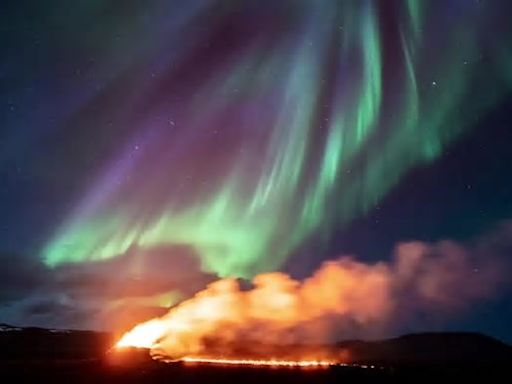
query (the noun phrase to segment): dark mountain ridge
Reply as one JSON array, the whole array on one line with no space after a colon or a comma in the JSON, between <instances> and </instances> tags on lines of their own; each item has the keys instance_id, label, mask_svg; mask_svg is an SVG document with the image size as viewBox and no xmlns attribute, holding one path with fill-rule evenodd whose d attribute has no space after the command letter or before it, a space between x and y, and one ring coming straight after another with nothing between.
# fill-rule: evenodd
<instances>
[{"instance_id":1,"label":"dark mountain ridge","mask_svg":"<svg viewBox=\"0 0 512 384\"><path fill-rule=\"evenodd\" d=\"M461 332L442 332L438 333L427 333L409 334L394 338L374 341L352 340L342 341L324 348L344 350L349 352L350 360L357 363L390 365L407 364L480 363L487 363L512 361L512 347L496 339L479 333ZM33 327L22 328L0 323L0 358L5 359L28 358L32 359L45 358L102 358L115 342L112 334L104 332L58 329L48 329Z\"/></svg>"},{"instance_id":2,"label":"dark mountain ridge","mask_svg":"<svg viewBox=\"0 0 512 384\"><path fill-rule=\"evenodd\" d=\"M349 349L353 361L360 363L367 363L387 365L450 364L484 364L508 362L512 362L512 346L480 333L464 332L441 332L437 333L427 333L409 334L389 339L374 341L362 341L358 340L338 342L336 347Z\"/></svg>"},{"instance_id":3,"label":"dark mountain ridge","mask_svg":"<svg viewBox=\"0 0 512 384\"><path fill-rule=\"evenodd\" d=\"M351 366L336 366L326 370L277 369L242 367L212 366L190 366L180 363L167 364L152 360L146 350L116 350L112 348L115 340L111 334L103 332L15 327L0 323L0 374L4 377L14 377L30 382L123 382L148 382L224 383L281 383L285 382L304 383L316 382L320 383L357 382L431 382L433 378L479 381L512 376L509 371L512 361L512 347L493 338L477 333L429 333L411 334L379 341L348 340L327 346L314 346L336 352L349 357ZM303 346L280 346L281 350L307 347Z\"/></svg>"}]
</instances>

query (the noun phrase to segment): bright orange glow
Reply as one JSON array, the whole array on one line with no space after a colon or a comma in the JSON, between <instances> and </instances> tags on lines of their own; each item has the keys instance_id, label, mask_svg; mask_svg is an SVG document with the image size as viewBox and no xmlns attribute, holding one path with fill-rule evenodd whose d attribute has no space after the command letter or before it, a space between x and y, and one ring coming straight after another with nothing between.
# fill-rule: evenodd
<instances>
[{"instance_id":1,"label":"bright orange glow","mask_svg":"<svg viewBox=\"0 0 512 384\"><path fill-rule=\"evenodd\" d=\"M138 325L124 335L116 347L128 347L149 348L152 356L174 361L189 358L207 357L217 361L232 362L243 361L255 363L261 360L240 360L245 359L262 359L260 364L279 365L268 357L281 361L286 365L322 365L315 362L346 361L346 356L340 356L340 351L313 350L303 347L287 350L286 346L323 345L333 322L326 319L343 317L353 323L362 324L376 321L389 310L389 298L390 284L388 268L382 264L367 266L348 259L325 263L313 276L301 282L293 279L286 274L277 272L258 275L253 280L253 289L243 290L236 279L226 278L215 281L193 297L170 309L167 314Z\"/></svg>"},{"instance_id":2,"label":"bright orange glow","mask_svg":"<svg viewBox=\"0 0 512 384\"><path fill-rule=\"evenodd\" d=\"M156 319L145 323L140 324L134 328L130 331L124 334L122 338L115 344L117 348L129 347L144 348L152 348L165 329L165 327L163 323Z\"/></svg>"},{"instance_id":3,"label":"bright orange glow","mask_svg":"<svg viewBox=\"0 0 512 384\"><path fill-rule=\"evenodd\" d=\"M227 365L244 365L258 367L266 366L271 367L307 368L327 368L337 364L336 362L328 361L304 360L305 361L282 360L272 359L268 360L252 359L230 359L204 358L186 357L181 359L182 362L190 364L204 364Z\"/></svg>"},{"instance_id":4,"label":"bright orange glow","mask_svg":"<svg viewBox=\"0 0 512 384\"><path fill-rule=\"evenodd\" d=\"M459 302L457 298L465 299L464 293L450 290L456 281L463 282L470 270L464 252L444 243L440 246L449 249L447 256L431 258L430 254L438 254L422 243L408 243L398 246L395 263L364 264L348 257L326 262L308 278L300 281L280 272L266 273L254 276L251 289L245 289L237 279L226 278L215 281L189 299L171 308L165 315L137 325L120 339L116 346L146 348L154 359L190 363L319 367L353 362L350 350L336 347L332 338L342 338L354 331L375 330L379 332L391 324L391 316L401 305L403 292L428 306Z\"/></svg>"}]
</instances>

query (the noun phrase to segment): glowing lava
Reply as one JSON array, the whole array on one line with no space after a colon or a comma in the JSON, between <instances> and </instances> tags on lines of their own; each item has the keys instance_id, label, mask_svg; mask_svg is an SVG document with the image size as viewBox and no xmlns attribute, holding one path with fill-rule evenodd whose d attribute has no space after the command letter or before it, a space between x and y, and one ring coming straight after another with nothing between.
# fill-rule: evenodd
<instances>
[{"instance_id":1,"label":"glowing lava","mask_svg":"<svg viewBox=\"0 0 512 384\"><path fill-rule=\"evenodd\" d=\"M338 365L338 363L331 361L327 361L307 360L301 361L270 359L271 360L257 359L228 359L206 358L185 357L181 359L182 362L192 364L204 364L227 365L239 365L259 367L278 367L301 368L327 368L334 365Z\"/></svg>"},{"instance_id":2,"label":"glowing lava","mask_svg":"<svg viewBox=\"0 0 512 384\"><path fill-rule=\"evenodd\" d=\"M327 368L336 365L340 365L340 363L332 360L318 360L308 359L300 360L278 359L279 358L265 359L217 358L185 356L178 359L168 361L179 361L188 364L236 365L237 366L262 367L291 368ZM121 339L116 343L115 348L119 349L130 348L145 348L150 350L158 346L158 340L162 332L165 328L165 324L158 320L154 320L139 325L123 335Z\"/></svg>"},{"instance_id":3,"label":"glowing lava","mask_svg":"<svg viewBox=\"0 0 512 384\"><path fill-rule=\"evenodd\" d=\"M140 324L131 330L123 335L121 339L116 343L115 347L118 348L130 347L141 348L147 348L149 349L153 347L155 343L165 330L164 323L156 319L142 324Z\"/></svg>"}]
</instances>

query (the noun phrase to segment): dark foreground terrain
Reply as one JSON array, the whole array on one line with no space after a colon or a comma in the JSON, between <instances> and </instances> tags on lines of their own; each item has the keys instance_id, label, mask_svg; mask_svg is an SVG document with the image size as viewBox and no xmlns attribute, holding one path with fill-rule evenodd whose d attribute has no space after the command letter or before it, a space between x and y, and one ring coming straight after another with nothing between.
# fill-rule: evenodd
<instances>
[{"instance_id":1,"label":"dark foreground terrain","mask_svg":"<svg viewBox=\"0 0 512 384\"><path fill-rule=\"evenodd\" d=\"M113 340L111 335L93 332L49 330L33 328L15 328L0 324L0 375L3 383L15 382L118 383L142 382L147 383L239 383L246 384L299 383L426 382L436 379L448 379L458 382L468 381L473 382L509 382L512 377L512 347L483 335L467 333L440 333L408 335L393 339L373 342L347 341L331 347L349 350L354 366L343 366L324 369L276 368L262 368L198 365L185 365L181 363L162 363L151 360L145 351L118 351L110 350Z\"/></svg>"}]
</instances>

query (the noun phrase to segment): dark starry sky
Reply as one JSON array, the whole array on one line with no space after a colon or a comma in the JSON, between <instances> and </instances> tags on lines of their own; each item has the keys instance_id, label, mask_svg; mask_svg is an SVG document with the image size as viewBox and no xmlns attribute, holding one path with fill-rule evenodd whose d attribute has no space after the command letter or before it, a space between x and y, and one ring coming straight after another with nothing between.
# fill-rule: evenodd
<instances>
[{"instance_id":1,"label":"dark starry sky","mask_svg":"<svg viewBox=\"0 0 512 384\"><path fill-rule=\"evenodd\" d=\"M68 327L117 327L162 312L153 306L162 296L187 297L220 273L246 277L256 272L279 269L304 278L324 260L348 253L365 262L388 261L397 243L414 240L430 244L449 239L474 252L507 264L512 259L512 165L511 30L505 15L510 14L508 1L426 1L407 7L404 2L329 2L183 1L74 2L29 0L4 3L0 18L0 262L0 322ZM471 304L460 313L440 319L413 319L394 332L426 330L479 330L512 343L512 296L507 275L492 296ZM181 237L156 236L147 249L129 233L148 234L161 217L180 217L168 231L184 230ZM322 156L330 157L340 148L336 177L324 184ZM210 251L204 234L219 228L220 248L228 250L225 260ZM354 122L370 120L373 113L377 116L361 129L369 131L364 146L352 142ZM227 197L229 202L216 223L208 222L213 202ZM292 177L299 149L306 141L305 162L295 187ZM315 187L327 185L313 214L305 208L317 198ZM244 223L238 221L257 200L262 208ZM333 150L330 146L340 125L345 139ZM235 228L248 235L240 248L235 248ZM107 324L96 318L98 314L118 319ZM252 240L262 245L260 252L254 251ZM209 268L201 268L200 261L209 260ZM62 244L73 244L63 254ZM354 158L342 157L354 150Z\"/></svg>"}]
</instances>

